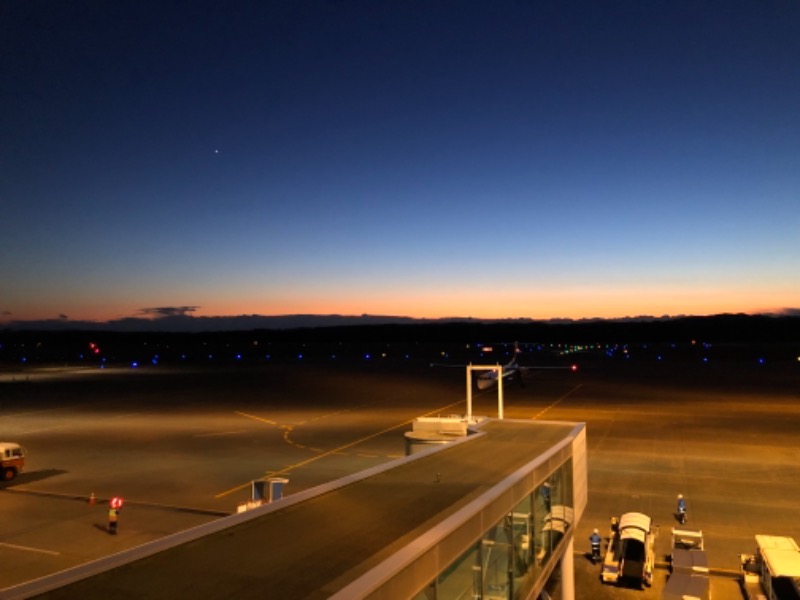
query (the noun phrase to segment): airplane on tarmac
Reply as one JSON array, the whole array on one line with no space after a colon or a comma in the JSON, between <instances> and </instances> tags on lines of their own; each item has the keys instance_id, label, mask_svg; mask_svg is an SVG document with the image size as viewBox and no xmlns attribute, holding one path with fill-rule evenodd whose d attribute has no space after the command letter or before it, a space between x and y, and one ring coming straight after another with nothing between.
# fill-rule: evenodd
<instances>
[{"instance_id":1,"label":"airplane on tarmac","mask_svg":"<svg viewBox=\"0 0 800 600\"><path fill-rule=\"evenodd\" d=\"M531 370L558 369L568 369L572 371L577 371L577 365L565 366L524 366L519 364L518 357L522 352L519 343L515 342L512 356L508 363L502 365L502 376L504 383L516 380L520 382L520 385L524 386L524 382L522 376L523 372ZM477 388L481 391L489 389L498 384L499 370L487 370L482 372L477 376L476 381ZM436 363L431 363L431 366L466 367L470 365L459 365Z\"/></svg>"}]
</instances>

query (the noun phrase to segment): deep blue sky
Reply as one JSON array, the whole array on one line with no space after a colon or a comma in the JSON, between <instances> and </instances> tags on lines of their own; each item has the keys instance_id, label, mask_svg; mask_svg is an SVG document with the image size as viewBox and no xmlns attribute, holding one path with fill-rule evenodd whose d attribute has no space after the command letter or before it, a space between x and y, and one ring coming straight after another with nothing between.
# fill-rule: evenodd
<instances>
[{"instance_id":1,"label":"deep blue sky","mask_svg":"<svg viewBox=\"0 0 800 600\"><path fill-rule=\"evenodd\" d=\"M792 1L499 1L79 2L12 0L0 4L0 323L40 319L100 320L183 311L195 315L318 313L547 318L775 311L800 306L800 3Z\"/></svg>"}]
</instances>

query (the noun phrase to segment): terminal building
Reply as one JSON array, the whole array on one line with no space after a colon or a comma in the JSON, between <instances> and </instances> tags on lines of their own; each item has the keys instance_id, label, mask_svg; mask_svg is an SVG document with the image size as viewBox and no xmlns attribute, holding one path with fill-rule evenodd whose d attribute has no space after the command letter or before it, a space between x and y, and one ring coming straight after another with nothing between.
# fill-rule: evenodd
<instances>
[{"instance_id":1,"label":"terminal building","mask_svg":"<svg viewBox=\"0 0 800 600\"><path fill-rule=\"evenodd\" d=\"M450 436L453 441L411 453L406 457L153 542L66 571L3 590L6 598L207 598L270 597L350 600L354 598L439 600L444 599L536 599L558 579L562 599L574 600L573 534L587 504L587 468L585 424L497 418L470 423L468 435Z\"/></svg>"}]
</instances>

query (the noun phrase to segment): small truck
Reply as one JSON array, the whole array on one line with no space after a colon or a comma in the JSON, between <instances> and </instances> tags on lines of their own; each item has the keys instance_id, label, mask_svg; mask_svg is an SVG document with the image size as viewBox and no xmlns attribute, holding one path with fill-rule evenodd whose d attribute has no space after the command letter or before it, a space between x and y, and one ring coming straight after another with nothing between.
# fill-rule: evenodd
<instances>
[{"instance_id":1,"label":"small truck","mask_svg":"<svg viewBox=\"0 0 800 600\"><path fill-rule=\"evenodd\" d=\"M756 535L756 554L740 554L742 584L747 600L795 600L800 597L800 547L792 537L766 535Z\"/></svg>"},{"instance_id":2,"label":"small truck","mask_svg":"<svg viewBox=\"0 0 800 600\"><path fill-rule=\"evenodd\" d=\"M18 474L24 470L25 459L26 451L19 444L10 442L0 442L0 473L3 481L10 481Z\"/></svg>"},{"instance_id":3,"label":"small truck","mask_svg":"<svg viewBox=\"0 0 800 600\"><path fill-rule=\"evenodd\" d=\"M620 518L611 518L611 534L601 573L603 582L639 588L652 585L654 564L655 560L654 549L656 532L653 531L651 518L643 513L631 512L623 514Z\"/></svg>"}]
</instances>

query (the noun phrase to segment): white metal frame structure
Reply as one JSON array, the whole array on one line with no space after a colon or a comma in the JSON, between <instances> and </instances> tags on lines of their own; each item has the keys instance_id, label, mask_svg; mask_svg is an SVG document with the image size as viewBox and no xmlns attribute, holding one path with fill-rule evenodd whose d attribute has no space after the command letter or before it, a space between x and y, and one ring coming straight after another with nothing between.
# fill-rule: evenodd
<instances>
[{"instance_id":1,"label":"white metal frame structure","mask_svg":"<svg viewBox=\"0 0 800 600\"><path fill-rule=\"evenodd\" d=\"M475 365L469 364L466 369L467 399L467 419L472 420L472 371L497 371L498 405L498 419L501 420L504 418L503 413L503 368L500 364L492 365Z\"/></svg>"}]
</instances>

